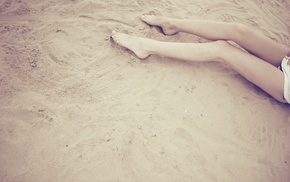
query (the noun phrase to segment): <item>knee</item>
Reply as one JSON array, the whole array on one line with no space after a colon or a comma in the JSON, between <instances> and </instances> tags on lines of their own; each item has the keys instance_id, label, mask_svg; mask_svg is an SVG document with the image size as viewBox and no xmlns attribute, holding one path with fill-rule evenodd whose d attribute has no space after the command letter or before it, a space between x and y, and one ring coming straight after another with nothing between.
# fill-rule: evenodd
<instances>
[{"instance_id":1,"label":"knee","mask_svg":"<svg viewBox=\"0 0 290 182\"><path fill-rule=\"evenodd\" d=\"M217 40L219 41L215 41L214 43L218 48L217 50L215 59L221 62L224 62L225 54L227 54L232 51L230 50L233 49L233 45L226 41L222 40Z\"/></svg>"}]
</instances>

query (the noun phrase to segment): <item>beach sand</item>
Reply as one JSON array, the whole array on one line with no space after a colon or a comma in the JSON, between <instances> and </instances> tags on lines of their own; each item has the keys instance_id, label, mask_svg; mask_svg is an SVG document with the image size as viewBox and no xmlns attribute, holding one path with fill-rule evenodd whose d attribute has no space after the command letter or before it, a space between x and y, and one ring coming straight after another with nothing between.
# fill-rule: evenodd
<instances>
[{"instance_id":1,"label":"beach sand","mask_svg":"<svg viewBox=\"0 0 290 182\"><path fill-rule=\"evenodd\" d=\"M286 0L267 1L261 0L181 0L177 1L169 0L154 1L150 0L50 0L46 1L30 0L2 0L0 4L0 176L0 182L46 182L50 181L87 182L194 182L290 182L290 106L276 101L260 89L246 80L229 67L218 63L190 63L159 56L151 56L145 60L140 60L131 52L117 45L110 39L111 31L115 30L133 35L173 42L204 42L208 40L191 35L181 33L174 36L163 36L156 28L151 27L140 21L139 16L146 13L180 18L202 19L242 23L253 27L278 42L290 46L290 2Z\"/></svg>"}]
</instances>

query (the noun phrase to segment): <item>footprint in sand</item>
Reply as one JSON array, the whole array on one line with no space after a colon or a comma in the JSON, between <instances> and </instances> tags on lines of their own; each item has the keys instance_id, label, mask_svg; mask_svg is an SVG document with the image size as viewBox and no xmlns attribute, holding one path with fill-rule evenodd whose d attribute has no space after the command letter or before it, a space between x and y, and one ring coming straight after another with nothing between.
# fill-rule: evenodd
<instances>
[{"instance_id":1,"label":"footprint in sand","mask_svg":"<svg viewBox=\"0 0 290 182\"><path fill-rule=\"evenodd\" d=\"M53 146L48 146L44 148L41 152L41 157L44 162L48 163L52 162L55 158L55 152L53 148L51 147Z\"/></svg>"},{"instance_id":2,"label":"footprint in sand","mask_svg":"<svg viewBox=\"0 0 290 182\"><path fill-rule=\"evenodd\" d=\"M191 152L192 148L195 147L195 148L198 147L191 134L188 132L183 128L177 128L172 137L171 142L176 146L177 150L179 150L185 152Z\"/></svg>"},{"instance_id":3,"label":"footprint in sand","mask_svg":"<svg viewBox=\"0 0 290 182\"><path fill-rule=\"evenodd\" d=\"M273 134L274 133L270 127L269 128L269 124L265 123L266 124L256 125L254 126L250 132L250 135L253 141L258 147L262 148L266 147L268 148L272 148L275 143L275 138Z\"/></svg>"},{"instance_id":4,"label":"footprint in sand","mask_svg":"<svg viewBox=\"0 0 290 182\"><path fill-rule=\"evenodd\" d=\"M56 63L61 65L65 65L69 64L59 55L57 53L61 51L58 48L51 44L44 44L42 47L42 49L46 51L48 55L51 59L52 60Z\"/></svg>"}]
</instances>

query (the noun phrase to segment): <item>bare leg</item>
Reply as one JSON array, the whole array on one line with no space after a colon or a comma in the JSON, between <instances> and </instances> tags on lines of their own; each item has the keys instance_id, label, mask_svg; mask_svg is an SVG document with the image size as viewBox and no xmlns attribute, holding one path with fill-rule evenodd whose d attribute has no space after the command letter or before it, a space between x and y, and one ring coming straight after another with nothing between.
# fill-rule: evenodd
<instances>
[{"instance_id":1,"label":"bare leg","mask_svg":"<svg viewBox=\"0 0 290 182\"><path fill-rule=\"evenodd\" d=\"M200 44L201 43L175 43L163 42L150 39L132 36L126 34L120 33L113 31L112 36L113 40L120 45L129 49L135 53L139 58L144 59L150 55L153 54L165 56L179 59L189 61L193 61L193 57L197 61L208 61L217 58L213 55L217 55L220 51L219 47L216 46L216 42Z\"/></svg>"},{"instance_id":2,"label":"bare leg","mask_svg":"<svg viewBox=\"0 0 290 182\"><path fill-rule=\"evenodd\" d=\"M254 30L247 26L241 24L231 23L218 22L214 21L192 20L188 19L176 19L164 17L159 17L152 15L144 15L140 17L142 20L150 25L160 26L163 30L166 35L172 35L178 32L183 32L193 34L212 40L231 40L235 42L252 54L266 61L275 66L279 66L282 60L287 53L289 49L285 46L280 44L265 36L259 32Z\"/></svg>"},{"instance_id":3,"label":"bare leg","mask_svg":"<svg viewBox=\"0 0 290 182\"><path fill-rule=\"evenodd\" d=\"M229 65L247 79L258 86L279 101L284 102L283 96L284 80L283 73L278 69L272 65L231 45L224 41L217 41L215 42L198 44L194 43L173 43L157 41L150 39L142 38L120 33L113 32L112 37L118 44L132 50L136 55L142 59L145 58L151 54L156 54L189 61L220 61Z\"/></svg>"}]
</instances>

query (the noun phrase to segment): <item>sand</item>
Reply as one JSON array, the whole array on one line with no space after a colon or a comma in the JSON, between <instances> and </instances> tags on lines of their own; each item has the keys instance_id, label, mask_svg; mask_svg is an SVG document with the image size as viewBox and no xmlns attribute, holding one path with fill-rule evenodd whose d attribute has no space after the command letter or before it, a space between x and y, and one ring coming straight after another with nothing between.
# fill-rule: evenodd
<instances>
[{"instance_id":1,"label":"sand","mask_svg":"<svg viewBox=\"0 0 290 182\"><path fill-rule=\"evenodd\" d=\"M145 60L140 60L129 51L113 43L110 38L111 31L114 30L144 37L174 42L203 42L207 40L192 35L180 34L171 37L160 34L157 29L141 22L138 16L145 13L181 18L203 19L242 23L251 26L280 43L290 46L290 2L286 0L267 1L259 0L181 0L177 1L169 0L154 1L150 0L50 0L46 1L30 0L2 0L0 4L0 176L0 182L16 181L27 182L65 181L72 182L78 181L135 182L235 182L290 182L290 105L279 103L228 67L218 63L190 63L158 56L151 56Z\"/></svg>"}]
</instances>

